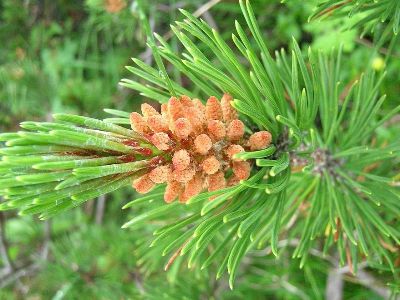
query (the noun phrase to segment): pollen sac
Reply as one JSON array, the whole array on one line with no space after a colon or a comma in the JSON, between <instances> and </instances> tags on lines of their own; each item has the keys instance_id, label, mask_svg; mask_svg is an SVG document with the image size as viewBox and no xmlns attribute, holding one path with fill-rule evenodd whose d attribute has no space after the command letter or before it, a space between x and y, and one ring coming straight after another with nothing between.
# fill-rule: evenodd
<instances>
[{"instance_id":1,"label":"pollen sac","mask_svg":"<svg viewBox=\"0 0 400 300\"><path fill-rule=\"evenodd\" d=\"M196 174L186 185L184 191L181 195L180 199L180 202L185 202L194 196L198 195L202 190L203 188L203 179L201 175L200 174Z\"/></svg>"},{"instance_id":2,"label":"pollen sac","mask_svg":"<svg viewBox=\"0 0 400 300\"><path fill-rule=\"evenodd\" d=\"M248 141L248 145L251 151L264 149L269 146L272 140L272 138L271 134L267 131L259 131L261 132L257 132L251 135Z\"/></svg>"},{"instance_id":3,"label":"pollen sac","mask_svg":"<svg viewBox=\"0 0 400 300\"><path fill-rule=\"evenodd\" d=\"M205 173L210 175L215 173L219 170L220 166L220 162L217 160L215 156L210 156L203 161L202 166L203 169Z\"/></svg>"},{"instance_id":4,"label":"pollen sac","mask_svg":"<svg viewBox=\"0 0 400 300\"><path fill-rule=\"evenodd\" d=\"M225 152L228 157L232 160L236 160L238 161L240 159L235 159L232 157L236 154L241 153L245 151L243 147L242 146L237 144L233 144L226 148Z\"/></svg>"},{"instance_id":5,"label":"pollen sac","mask_svg":"<svg viewBox=\"0 0 400 300\"><path fill-rule=\"evenodd\" d=\"M172 159L172 162L175 170L180 171L186 169L189 165L191 160L190 157L189 153L185 150L180 150L176 152L175 152Z\"/></svg>"},{"instance_id":6,"label":"pollen sac","mask_svg":"<svg viewBox=\"0 0 400 300\"><path fill-rule=\"evenodd\" d=\"M197 99L193 99L193 103L195 108L205 116L206 114L206 109L205 105L200 101L202 100Z\"/></svg>"},{"instance_id":7,"label":"pollen sac","mask_svg":"<svg viewBox=\"0 0 400 300\"><path fill-rule=\"evenodd\" d=\"M206 155L211 148L212 146L212 142L209 136L205 134L201 134L195 138L194 143L194 148L196 152L202 155Z\"/></svg>"},{"instance_id":8,"label":"pollen sac","mask_svg":"<svg viewBox=\"0 0 400 300\"><path fill-rule=\"evenodd\" d=\"M175 134L178 138L179 139L185 139L190 135L192 131L192 127L191 124L187 118L180 118L175 121L175 127L174 125L175 130Z\"/></svg>"},{"instance_id":9,"label":"pollen sac","mask_svg":"<svg viewBox=\"0 0 400 300\"><path fill-rule=\"evenodd\" d=\"M167 103L163 103L162 105L161 103L161 115L163 116L167 116L168 112L168 105Z\"/></svg>"},{"instance_id":10,"label":"pollen sac","mask_svg":"<svg viewBox=\"0 0 400 300\"><path fill-rule=\"evenodd\" d=\"M205 118L204 113L197 108L195 107L188 107L187 110L186 116L192 126L194 132L199 133L203 131L204 126L205 122Z\"/></svg>"},{"instance_id":11,"label":"pollen sac","mask_svg":"<svg viewBox=\"0 0 400 300\"><path fill-rule=\"evenodd\" d=\"M194 176L196 172L196 170L194 166L189 166L189 167L183 170L175 170L172 172L173 178L174 180L178 182L185 183L189 182Z\"/></svg>"},{"instance_id":12,"label":"pollen sac","mask_svg":"<svg viewBox=\"0 0 400 300\"><path fill-rule=\"evenodd\" d=\"M187 95L182 95L179 99L181 103L182 106L186 109L190 107L193 107L194 105L194 104L190 97L186 96Z\"/></svg>"},{"instance_id":13,"label":"pollen sac","mask_svg":"<svg viewBox=\"0 0 400 300\"><path fill-rule=\"evenodd\" d=\"M174 121L178 119L179 118L184 117L184 108L181 103L177 98L173 97L171 97L168 103L168 107L167 105L169 117L171 123L170 124L170 125L174 123Z\"/></svg>"},{"instance_id":14,"label":"pollen sac","mask_svg":"<svg viewBox=\"0 0 400 300\"><path fill-rule=\"evenodd\" d=\"M251 167L249 162L245 161L240 161L238 162L234 161L233 164L232 170L236 177L240 180L246 180L250 175Z\"/></svg>"},{"instance_id":15,"label":"pollen sac","mask_svg":"<svg viewBox=\"0 0 400 300\"><path fill-rule=\"evenodd\" d=\"M232 96L226 93L225 93L221 99L221 107L223 116L223 120L228 123L232 121L233 120L238 118L236 110L231 106L231 101L233 100Z\"/></svg>"},{"instance_id":16,"label":"pollen sac","mask_svg":"<svg viewBox=\"0 0 400 300\"><path fill-rule=\"evenodd\" d=\"M170 148L169 144L171 143L171 139L169 138L168 134L164 133L156 133L151 136L150 140L154 146L160 150L162 150L164 151L169 149Z\"/></svg>"},{"instance_id":17,"label":"pollen sac","mask_svg":"<svg viewBox=\"0 0 400 300\"><path fill-rule=\"evenodd\" d=\"M221 120L222 122L222 111L221 106L217 98L213 96L212 96L207 100L206 109L206 116L207 120Z\"/></svg>"},{"instance_id":18,"label":"pollen sac","mask_svg":"<svg viewBox=\"0 0 400 300\"><path fill-rule=\"evenodd\" d=\"M208 191L215 191L224 188L226 185L226 181L224 175L224 173L220 171L207 177Z\"/></svg>"},{"instance_id":19,"label":"pollen sac","mask_svg":"<svg viewBox=\"0 0 400 300\"><path fill-rule=\"evenodd\" d=\"M141 109L143 117L146 119L151 116L155 116L160 115L154 107L146 103L144 103L141 105Z\"/></svg>"},{"instance_id":20,"label":"pollen sac","mask_svg":"<svg viewBox=\"0 0 400 300\"><path fill-rule=\"evenodd\" d=\"M148 127L154 132L167 132L169 129L167 120L160 115L152 115L154 116L149 116L147 120Z\"/></svg>"},{"instance_id":21,"label":"pollen sac","mask_svg":"<svg viewBox=\"0 0 400 300\"><path fill-rule=\"evenodd\" d=\"M139 114L135 112L132 112L130 115L130 120L132 129L137 132L142 134L147 133L148 133L149 129L147 124L143 117Z\"/></svg>"},{"instance_id":22,"label":"pollen sac","mask_svg":"<svg viewBox=\"0 0 400 300\"><path fill-rule=\"evenodd\" d=\"M139 140L127 143L138 151L142 149L141 155L132 157L133 160L142 159L147 161L147 173L135 181L132 185L140 193L147 193L156 184L167 183L164 195L165 202L169 203L177 199L181 202L185 202L205 190L212 191L240 184L240 180L245 180L250 177L252 161L243 161L234 156L239 153L264 149L270 145L273 136L267 131L256 132L249 137L245 135L244 124L238 119L238 115L231 103L233 99L231 95L225 93L220 100L213 96L209 97L205 105L198 99L192 99L187 96L171 97L168 102L161 105L161 111L159 112L149 104L143 104L141 108L142 114L132 113L130 119L132 129L143 136L143 141ZM145 146L148 140L158 151L149 145Z\"/></svg>"},{"instance_id":23,"label":"pollen sac","mask_svg":"<svg viewBox=\"0 0 400 300\"><path fill-rule=\"evenodd\" d=\"M240 179L234 174L228 179L227 184L228 187L233 186L235 186L239 184L240 183Z\"/></svg>"},{"instance_id":24,"label":"pollen sac","mask_svg":"<svg viewBox=\"0 0 400 300\"><path fill-rule=\"evenodd\" d=\"M240 120L236 119L229 123L227 133L227 138L231 141L236 141L242 138L244 134L244 124Z\"/></svg>"},{"instance_id":25,"label":"pollen sac","mask_svg":"<svg viewBox=\"0 0 400 300\"><path fill-rule=\"evenodd\" d=\"M226 135L226 133L225 124L222 122L218 120L209 120L207 125L208 131L213 138L215 140L219 140L223 139Z\"/></svg>"},{"instance_id":26,"label":"pollen sac","mask_svg":"<svg viewBox=\"0 0 400 300\"><path fill-rule=\"evenodd\" d=\"M171 176L171 171L172 173L170 166L162 165L164 166L159 166L150 171L149 176L150 180L154 182L155 183L160 184L166 182Z\"/></svg>"},{"instance_id":27,"label":"pollen sac","mask_svg":"<svg viewBox=\"0 0 400 300\"><path fill-rule=\"evenodd\" d=\"M135 181L134 181L132 185L133 187L138 193L143 194L144 194L150 191L154 186L154 182L149 178L148 174L146 174L144 175Z\"/></svg>"},{"instance_id":28,"label":"pollen sac","mask_svg":"<svg viewBox=\"0 0 400 300\"><path fill-rule=\"evenodd\" d=\"M182 191L182 184L178 183L180 182L173 181L169 181L167 184L164 195L164 200L166 203L170 203L174 201L180 194Z\"/></svg>"}]
</instances>

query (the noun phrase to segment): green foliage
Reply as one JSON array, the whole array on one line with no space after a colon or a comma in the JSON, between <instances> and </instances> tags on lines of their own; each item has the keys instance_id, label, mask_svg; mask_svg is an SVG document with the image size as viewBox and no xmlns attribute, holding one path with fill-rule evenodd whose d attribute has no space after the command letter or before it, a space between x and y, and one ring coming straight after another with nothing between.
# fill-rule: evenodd
<instances>
[{"instance_id":1,"label":"green foliage","mask_svg":"<svg viewBox=\"0 0 400 300\"><path fill-rule=\"evenodd\" d=\"M22 122L21 126L28 130L32 130L36 132L24 131L13 134L5 133L1 135L0 139L6 141L7 148L0 150L3 156L0 172L0 184L2 193L7 200L0 205L2 210L20 208L20 215L41 213L40 218L46 219L66 210L79 205L90 199L115 190L131 183L134 178L141 176L150 163L147 159L156 155L160 152L145 140L139 139L134 131L111 123L85 117L63 114L58 114L53 116L59 123ZM119 111L111 110L115 113L122 115Z\"/></svg>"},{"instance_id":2,"label":"green foliage","mask_svg":"<svg viewBox=\"0 0 400 300\"><path fill-rule=\"evenodd\" d=\"M132 249L134 244L134 239L126 234L115 232L117 228L106 225L102 228L91 227L86 228L79 232L74 233L58 241L51 249L54 256L54 263L48 264L43 272L37 279L37 285L34 285L35 291L47 296L61 299L65 297L71 299L87 298L104 299L134 297L138 297L139 293L134 286L129 282L131 276L130 272L135 269L134 261L129 253ZM106 239L98 239L102 236L110 237ZM92 257L97 257L96 261L92 261ZM46 285L41 284L42 281L46 281ZM86 242L81 243L82 239Z\"/></svg>"},{"instance_id":3,"label":"green foliage","mask_svg":"<svg viewBox=\"0 0 400 300\"><path fill-rule=\"evenodd\" d=\"M200 89L195 96L204 97L208 94L230 93L235 97L234 106L254 124L273 133L277 151L264 156L258 155L247 157L258 157L257 165L263 167L252 178L236 187L223 190L219 196L211 202L201 202L205 197L195 197L194 212L189 215L190 223L185 218L175 224L174 230L181 229L176 233L169 233L168 226L161 230L155 241L165 253L175 251L188 255L188 265L206 266L214 260L220 263L218 278L225 269L230 273L230 284L233 284L238 263L246 252L257 245L261 247L270 242L275 255L279 254L276 247L278 238L286 234L301 241L292 256L301 258L300 266L304 265L308 254L318 237L325 240L325 252L332 246L336 247L340 255L342 265L350 261L355 269L361 254L366 255L370 263L386 261L394 273L393 257L381 246L381 241L394 245L399 243L399 232L395 225L399 210L399 189L391 185L395 171L385 161L393 160L398 163L400 144L394 140L386 145L373 141L376 137L376 129L400 110L399 106L382 117L379 111L386 96L379 96L379 85L382 80L369 70L350 86L341 83L342 77L341 51L336 56L308 51L308 60L304 59L297 43L293 41L293 50L290 57L283 51L273 60L262 36L249 3L240 3L248 28L236 22L237 34L232 34L232 40L241 56L241 60L220 37L218 32L212 29L205 23L192 17L189 13L182 11L186 18L186 22L177 22L173 29L186 51L179 58L161 37L157 36L160 42L159 53L194 83ZM166 99L167 87L156 71L135 60L138 67L128 69L154 85L141 85L131 80L123 79L122 84L140 91L144 96L155 99ZM289 230L280 227L297 216L299 207L308 205L307 214L296 220L296 224ZM218 253L204 254L208 244L224 245ZM226 237L229 231L234 235L224 242L217 239L218 233ZM148 216L160 217L158 206L149 212ZM177 87L177 93L187 93L173 81L172 86ZM251 31L253 41L248 40L245 30ZM176 209L172 208L162 216L170 216ZM198 45L204 45L210 51L201 51ZM242 66L243 59L248 60L248 66ZM291 156L291 168L286 159ZM300 173L290 172L300 168ZM372 168L372 162L379 166Z\"/></svg>"},{"instance_id":4,"label":"green foliage","mask_svg":"<svg viewBox=\"0 0 400 300\"><path fill-rule=\"evenodd\" d=\"M354 19L350 24L350 28L361 27L364 33L374 32L380 41L390 38L392 33L396 36L392 39L395 39L399 32L400 20L400 3L396 0L385 0L377 1L371 0L354 1L332 0L321 2L318 7L310 17L310 19L316 18L329 17L343 18L346 17Z\"/></svg>"},{"instance_id":5,"label":"green foliage","mask_svg":"<svg viewBox=\"0 0 400 300\"><path fill-rule=\"evenodd\" d=\"M116 102L123 107L129 98L129 94L123 97L122 92L117 90L117 83L123 72L122 67L126 62L134 46L139 53L144 47L143 38L137 17L131 9L126 7L117 13L111 13L105 10L103 1L101 1L102 9L98 10L80 3L68 4L64 1L54 1L42 7L38 3L19 1L4 1L0 22L0 37L8 42L0 51L1 56L0 77L0 108L3 113L0 117L2 129L29 118L49 118L48 113L69 111L83 113L97 110L98 106L106 107Z\"/></svg>"}]
</instances>

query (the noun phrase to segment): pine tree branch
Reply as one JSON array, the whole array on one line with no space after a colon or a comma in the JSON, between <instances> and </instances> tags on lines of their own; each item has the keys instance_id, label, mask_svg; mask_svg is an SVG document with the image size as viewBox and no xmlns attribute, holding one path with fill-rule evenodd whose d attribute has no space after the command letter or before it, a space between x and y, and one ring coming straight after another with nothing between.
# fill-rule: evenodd
<instances>
[{"instance_id":1,"label":"pine tree branch","mask_svg":"<svg viewBox=\"0 0 400 300\"><path fill-rule=\"evenodd\" d=\"M395 170L388 160L399 158L400 144L393 140L383 145L379 127L399 111L398 107L387 114L384 105L385 95L379 97L384 74L378 78L369 70L347 88L341 81L344 77L341 50L328 55L309 50L307 57L294 39L293 51L288 55L283 51L272 57L249 1L240 0L240 5L246 25L235 22L236 31L229 43L218 32L188 12L182 10L185 20L172 27L177 39L179 52L158 35L159 47L150 39L159 70L133 58L134 66L126 67L136 76L135 80L123 79L121 84L138 91L144 96L164 104L160 112L146 104L142 105L142 114L107 110L116 117L98 120L80 116L57 114L54 123L25 122L21 125L26 131L0 134L7 147L0 149L4 157L0 165L2 191L7 197L0 209L20 209L21 214L40 214L40 219L47 219L59 213L127 185L132 185L136 191L148 195L131 200L124 208L139 206L139 212L122 227L143 228L149 224L164 226L156 229L152 252L171 257L171 263L177 254L188 255L188 265L206 267L220 261L217 277L228 271L231 288L240 262L249 250L271 244L267 250L278 256L282 243L278 240L290 230L297 243L293 256L301 259L300 266L304 266L309 253L320 257L319 245L324 244L324 253L335 247L342 262L355 263L367 257L370 262L383 261L389 256L380 241L390 244L400 244L400 234L394 223L400 209L397 190L392 185ZM196 88L189 90L167 74L163 60L175 68L176 78L188 78ZM265 131L260 136L253 132L256 127ZM177 202L166 205L162 198L168 203L178 199L186 205ZM223 95L221 101L209 95ZM206 95L208 99L206 107L201 101ZM146 26L147 35L152 37L150 27ZM142 260L150 258L146 249ZM260 139L269 142L258 147ZM379 167L370 169L371 163ZM179 249L186 240L190 241Z\"/></svg>"},{"instance_id":2,"label":"pine tree branch","mask_svg":"<svg viewBox=\"0 0 400 300\"><path fill-rule=\"evenodd\" d=\"M103 219L105 208L106 195L102 195L98 197L97 201L95 219L95 223L99 225L102 224L103 220Z\"/></svg>"},{"instance_id":3,"label":"pine tree branch","mask_svg":"<svg viewBox=\"0 0 400 300\"><path fill-rule=\"evenodd\" d=\"M335 266L332 266L329 270L326 282L325 298L328 300L342 300L343 298L343 290L344 284L343 275L339 270L337 267L339 262L337 256L336 257L335 262L336 260Z\"/></svg>"},{"instance_id":4,"label":"pine tree branch","mask_svg":"<svg viewBox=\"0 0 400 300\"><path fill-rule=\"evenodd\" d=\"M164 12L169 12L179 9L177 8L182 8L187 5L187 2L185 1L180 1L178 2L166 4L162 3L157 4L157 9Z\"/></svg>"},{"instance_id":5,"label":"pine tree branch","mask_svg":"<svg viewBox=\"0 0 400 300\"><path fill-rule=\"evenodd\" d=\"M4 267L1 271L6 274L13 270L14 266L8 252L8 246L7 241L5 235L5 217L3 212L0 212L0 253L3 264L4 262Z\"/></svg>"},{"instance_id":6,"label":"pine tree branch","mask_svg":"<svg viewBox=\"0 0 400 300\"><path fill-rule=\"evenodd\" d=\"M385 299L390 299L391 293L389 289L384 287L372 274L362 269L357 272L356 278L358 283L373 291L377 294Z\"/></svg>"},{"instance_id":7,"label":"pine tree branch","mask_svg":"<svg viewBox=\"0 0 400 300\"><path fill-rule=\"evenodd\" d=\"M400 123L400 114L397 114L395 115L384 123L384 126L389 127L394 125Z\"/></svg>"},{"instance_id":8,"label":"pine tree branch","mask_svg":"<svg viewBox=\"0 0 400 300\"><path fill-rule=\"evenodd\" d=\"M35 262L23 267L16 269L13 270L13 271L6 274L0 278L0 288L3 288L9 285L23 277L29 276L35 273L40 269L41 265L41 263L37 262Z\"/></svg>"},{"instance_id":9,"label":"pine tree branch","mask_svg":"<svg viewBox=\"0 0 400 300\"><path fill-rule=\"evenodd\" d=\"M194 12L193 11L193 16L198 17L202 16L205 13L220 2L223 0L211 0L209 1L208 1L202 5ZM167 41L173 37L174 36L174 32L171 30L170 30L162 36L165 41ZM149 55L153 54L150 51Z\"/></svg>"},{"instance_id":10,"label":"pine tree branch","mask_svg":"<svg viewBox=\"0 0 400 300\"><path fill-rule=\"evenodd\" d=\"M41 267L44 261L48 260L49 253L49 249L51 238L51 221L48 220L44 222L44 226L43 231L44 232L43 243L40 252L35 255L32 260L33 262L29 264L21 266L17 263L14 264L11 260L8 254L7 246L7 242L4 235L4 213L0 211L0 250L2 257L3 261L6 262L7 266L1 270L3 274L0 274L0 288L3 288L13 283L13 282L17 282L19 287L22 291L25 291L25 286L20 282L20 278L31 275L38 271Z\"/></svg>"},{"instance_id":11,"label":"pine tree branch","mask_svg":"<svg viewBox=\"0 0 400 300\"><path fill-rule=\"evenodd\" d=\"M358 43L361 45L365 46L372 49L375 49L375 45L370 41L368 39L362 38L357 38L356 41ZM391 57L396 58L400 58L400 57L397 53L393 53L389 50L386 48L382 47L378 49L378 52L384 55L388 55Z\"/></svg>"},{"instance_id":12,"label":"pine tree branch","mask_svg":"<svg viewBox=\"0 0 400 300\"><path fill-rule=\"evenodd\" d=\"M40 254L40 259L44 261L45 260L47 260L49 255L49 251L51 240L51 231L52 225L51 220L46 220L44 223L44 230L43 228L44 236L42 248Z\"/></svg>"},{"instance_id":13,"label":"pine tree branch","mask_svg":"<svg viewBox=\"0 0 400 300\"><path fill-rule=\"evenodd\" d=\"M210 12L210 11L206 10L203 14L204 19L210 26L216 30L218 30L218 26L217 23Z\"/></svg>"},{"instance_id":14,"label":"pine tree branch","mask_svg":"<svg viewBox=\"0 0 400 300\"><path fill-rule=\"evenodd\" d=\"M332 266L329 270L327 280L327 284L325 293L326 299L331 300L339 300L343 299L343 294L344 282L346 279L357 284L359 284L373 291L378 295L385 299L389 299L391 294L390 290L382 285L373 275L363 269L369 265L365 262L358 264L358 271L356 275L352 276L346 276L346 273L350 273L352 267L348 266L338 268L338 261L336 257L336 266Z\"/></svg>"}]
</instances>

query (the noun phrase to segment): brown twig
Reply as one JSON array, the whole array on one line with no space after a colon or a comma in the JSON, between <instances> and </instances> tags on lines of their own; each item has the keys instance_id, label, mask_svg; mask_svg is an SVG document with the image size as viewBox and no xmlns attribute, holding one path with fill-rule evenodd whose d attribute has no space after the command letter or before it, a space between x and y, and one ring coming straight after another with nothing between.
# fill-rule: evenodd
<instances>
[{"instance_id":1,"label":"brown twig","mask_svg":"<svg viewBox=\"0 0 400 300\"><path fill-rule=\"evenodd\" d=\"M343 273L339 271L338 267L339 265L339 259L337 253L335 256L335 262L333 266L329 269L328 277L327 277L325 293L325 298L328 300L342 300L343 298L343 288L344 286Z\"/></svg>"},{"instance_id":2,"label":"brown twig","mask_svg":"<svg viewBox=\"0 0 400 300\"><path fill-rule=\"evenodd\" d=\"M48 258L49 252L49 246L51 239L51 222L52 221L48 220L44 223L44 237L42 249L40 253L40 257L42 260L46 260Z\"/></svg>"},{"instance_id":3,"label":"brown twig","mask_svg":"<svg viewBox=\"0 0 400 300\"><path fill-rule=\"evenodd\" d=\"M192 236L184 242L175 252L170 258L167 263L164 269L166 272L172 264L179 255L181 252L183 248L192 238Z\"/></svg>"},{"instance_id":4,"label":"brown twig","mask_svg":"<svg viewBox=\"0 0 400 300\"><path fill-rule=\"evenodd\" d=\"M14 268L14 266L10 257L8 253L8 247L5 235L5 217L3 212L0 212L0 252L1 258L4 264L4 269L1 271L5 273L11 272Z\"/></svg>"},{"instance_id":5,"label":"brown twig","mask_svg":"<svg viewBox=\"0 0 400 300\"><path fill-rule=\"evenodd\" d=\"M371 274L361 268L360 268L355 276L345 276L347 281L353 282L353 283L361 285L371 290L384 299L390 299L390 295L391 295L390 289L386 288L382 283ZM396 298L391 298L395 300L396 300L400 299L398 297ZM346 273L349 271L347 270L346 270L341 273Z\"/></svg>"},{"instance_id":6,"label":"brown twig","mask_svg":"<svg viewBox=\"0 0 400 300\"><path fill-rule=\"evenodd\" d=\"M216 30L218 30L218 26L217 23L210 12L208 11L207 11L203 13L204 20L213 28Z\"/></svg>"},{"instance_id":7,"label":"brown twig","mask_svg":"<svg viewBox=\"0 0 400 300\"><path fill-rule=\"evenodd\" d=\"M211 8L223 0L210 0L199 7L193 14L195 17L199 17L203 15L208 12ZM149 51L148 49L140 55L141 59L146 61L150 55L151 58L152 53L151 48ZM173 34L174 34L172 30L170 30L164 34L163 37L164 40L167 41L171 38L172 38Z\"/></svg>"},{"instance_id":8,"label":"brown twig","mask_svg":"<svg viewBox=\"0 0 400 300\"><path fill-rule=\"evenodd\" d=\"M373 43L368 40L364 38L358 38L357 37L356 42L369 48L374 48L375 46ZM392 57L396 58L400 58L400 56L396 54L390 53L390 52L387 48L383 48L383 47L379 49L378 48L378 52L384 55L389 55Z\"/></svg>"},{"instance_id":9,"label":"brown twig","mask_svg":"<svg viewBox=\"0 0 400 300\"><path fill-rule=\"evenodd\" d=\"M0 289L15 282L18 284L20 289L24 292L24 286L20 282L21 277L29 276L39 270L42 262L48 258L49 252L49 246L51 239L51 224L49 220L44 223L44 234L43 245L39 253L32 259L35 261L30 264L21 266L18 264L14 264L9 257L7 251L6 241L4 235L4 218L3 213L0 213L0 251L2 255L2 259L10 266L8 268L6 267L0 276ZM3 257L3 251L5 248L8 258Z\"/></svg>"},{"instance_id":10,"label":"brown twig","mask_svg":"<svg viewBox=\"0 0 400 300\"><path fill-rule=\"evenodd\" d=\"M96 208L95 223L100 225L101 223L102 225L104 213L105 207L106 196L104 195L102 195L98 197L97 202Z\"/></svg>"},{"instance_id":11,"label":"brown twig","mask_svg":"<svg viewBox=\"0 0 400 300\"><path fill-rule=\"evenodd\" d=\"M325 15L331 15L334 11L335 10L353 1L351 0L347 0L341 3L336 4L320 12L315 18L318 18Z\"/></svg>"},{"instance_id":12,"label":"brown twig","mask_svg":"<svg viewBox=\"0 0 400 300\"><path fill-rule=\"evenodd\" d=\"M171 12L172 10L176 10L177 8L181 8L185 6L187 3L185 1L181 1L171 4L157 4L157 10L159 10L165 12Z\"/></svg>"},{"instance_id":13,"label":"brown twig","mask_svg":"<svg viewBox=\"0 0 400 300\"><path fill-rule=\"evenodd\" d=\"M0 288L4 288L4 287L9 285L23 277L28 276L36 272L40 267L40 263L36 262L29 265L28 266L13 270L13 271L5 275L0 278Z\"/></svg>"},{"instance_id":14,"label":"brown twig","mask_svg":"<svg viewBox=\"0 0 400 300\"><path fill-rule=\"evenodd\" d=\"M354 275L347 275L345 274L353 272L352 267L349 265L339 268L338 258L324 254L319 250L312 248L310 250L310 254L330 262L332 266L328 274L326 292L325 290L326 299L336 299L334 300L342 299L341 290L345 280L359 284L373 291L385 299L389 299L390 293L390 289L385 287L375 278L371 274L364 270L368 265L367 261L360 262L357 266L358 272ZM287 247L285 246L297 247L300 241L297 239L288 239L286 240L282 240L278 242L278 248ZM252 252L252 256L263 256L268 255L272 252L271 245L262 250Z\"/></svg>"},{"instance_id":15,"label":"brown twig","mask_svg":"<svg viewBox=\"0 0 400 300\"><path fill-rule=\"evenodd\" d=\"M384 123L384 126L387 127L400 123L400 114L396 114Z\"/></svg>"}]
</instances>

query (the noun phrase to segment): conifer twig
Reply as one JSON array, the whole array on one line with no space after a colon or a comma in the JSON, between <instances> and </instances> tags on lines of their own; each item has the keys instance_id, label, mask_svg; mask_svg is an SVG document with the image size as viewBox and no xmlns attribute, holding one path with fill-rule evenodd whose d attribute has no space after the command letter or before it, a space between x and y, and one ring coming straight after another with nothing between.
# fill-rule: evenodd
<instances>
[{"instance_id":1,"label":"conifer twig","mask_svg":"<svg viewBox=\"0 0 400 300\"><path fill-rule=\"evenodd\" d=\"M106 195L102 195L98 197L97 202L96 209L95 220L96 224L102 224L104 213L105 207Z\"/></svg>"},{"instance_id":2,"label":"conifer twig","mask_svg":"<svg viewBox=\"0 0 400 300\"><path fill-rule=\"evenodd\" d=\"M15 269L11 272L0 278L0 288L3 288L9 285L23 277L32 275L33 274L39 270L41 264L38 262L34 262L26 266L16 269Z\"/></svg>"},{"instance_id":3,"label":"conifer twig","mask_svg":"<svg viewBox=\"0 0 400 300\"><path fill-rule=\"evenodd\" d=\"M8 250L7 241L5 235L5 229L4 224L5 226L5 220L4 213L0 211L0 252L2 261L4 265L2 272L6 274L13 270L14 268L12 261L9 255Z\"/></svg>"},{"instance_id":4,"label":"conifer twig","mask_svg":"<svg viewBox=\"0 0 400 300\"><path fill-rule=\"evenodd\" d=\"M342 273L338 271L337 266L335 266L330 268L327 278L326 283L325 298L328 300L342 300L343 298L343 288L344 286L343 275Z\"/></svg>"},{"instance_id":5,"label":"conifer twig","mask_svg":"<svg viewBox=\"0 0 400 300\"><path fill-rule=\"evenodd\" d=\"M356 41L358 43L361 45L366 46L366 47L374 49L375 47L375 45L370 41L365 38L357 38ZM386 48L384 47L382 47L378 49L379 53L383 54L384 55L388 55L394 58L400 58L400 57L397 53L393 53Z\"/></svg>"},{"instance_id":6,"label":"conifer twig","mask_svg":"<svg viewBox=\"0 0 400 300\"><path fill-rule=\"evenodd\" d=\"M367 271L360 269L355 277L357 279L357 283L373 291L377 294L385 299L390 299L390 297L391 293L389 289L384 287L381 283L379 283L377 279ZM395 296L394 300L399 299L400 299L398 296Z\"/></svg>"}]
</instances>

